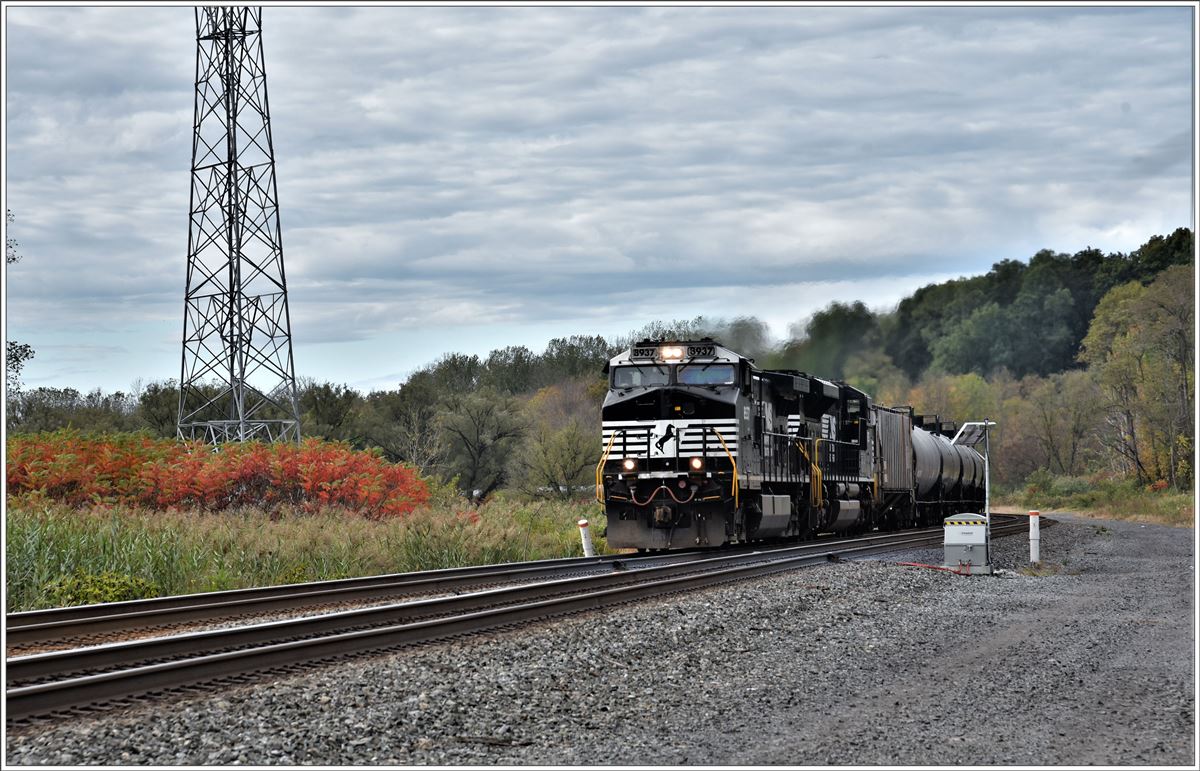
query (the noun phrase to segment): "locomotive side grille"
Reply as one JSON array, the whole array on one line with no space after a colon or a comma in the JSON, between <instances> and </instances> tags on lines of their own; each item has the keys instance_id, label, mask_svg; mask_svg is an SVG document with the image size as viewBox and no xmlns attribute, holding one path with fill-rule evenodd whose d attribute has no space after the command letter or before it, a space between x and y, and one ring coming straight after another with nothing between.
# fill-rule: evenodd
<instances>
[{"instance_id":1,"label":"locomotive side grille","mask_svg":"<svg viewBox=\"0 0 1200 771\"><path fill-rule=\"evenodd\" d=\"M632 423L616 425L610 428L609 422L605 422L603 427L601 449L607 448L615 432L616 436L609 455L609 459L622 459L626 457L643 457L648 454L652 427L642 423Z\"/></svg>"},{"instance_id":2,"label":"locomotive side grille","mask_svg":"<svg viewBox=\"0 0 1200 771\"><path fill-rule=\"evenodd\" d=\"M696 426L690 426L683 429L679 446L681 454L695 454L707 449L707 455L724 455L724 451L712 430ZM719 432L732 453L736 455L736 421L730 420L729 425L717 424L709 424L715 431Z\"/></svg>"},{"instance_id":3,"label":"locomotive side grille","mask_svg":"<svg viewBox=\"0 0 1200 771\"><path fill-rule=\"evenodd\" d=\"M650 444L663 436L667 426L674 425L679 456L727 457L725 451L713 430L720 433L731 455L737 457L737 418L661 421L602 421L602 450L606 448L615 433L616 437L608 458L613 459L647 457L650 453Z\"/></svg>"},{"instance_id":4,"label":"locomotive side grille","mask_svg":"<svg viewBox=\"0 0 1200 771\"><path fill-rule=\"evenodd\" d=\"M820 429L819 438L826 440L837 440L836 424L833 416L828 414L824 414L820 416ZM799 436L803 418L800 414L793 414L787 416L787 433L792 436Z\"/></svg>"}]
</instances>

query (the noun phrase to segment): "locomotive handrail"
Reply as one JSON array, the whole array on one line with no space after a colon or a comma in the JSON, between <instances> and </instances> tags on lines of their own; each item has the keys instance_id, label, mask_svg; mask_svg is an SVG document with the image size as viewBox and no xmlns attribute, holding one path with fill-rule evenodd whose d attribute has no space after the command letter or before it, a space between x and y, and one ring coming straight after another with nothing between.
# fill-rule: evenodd
<instances>
[{"instance_id":1,"label":"locomotive handrail","mask_svg":"<svg viewBox=\"0 0 1200 771\"><path fill-rule=\"evenodd\" d=\"M611 452L612 447L618 434L625 434L624 429L619 429L614 431L596 468L596 472L595 476L596 482L596 498L599 503L604 504L605 500L603 495L602 472L604 466Z\"/></svg>"},{"instance_id":2,"label":"locomotive handrail","mask_svg":"<svg viewBox=\"0 0 1200 771\"><path fill-rule=\"evenodd\" d=\"M704 426L708 431L712 431L717 437L731 462L733 475L732 477L735 511L739 504L738 474L737 461L729 450L724 438L718 430L710 426Z\"/></svg>"},{"instance_id":3,"label":"locomotive handrail","mask_svg":"<svg viewBox=\"0 0 1200 771\"><path fill-rule=\"evenodd\" d=\"M810 501L815 508L820 508L823 504L823 474L818 463L814 462L802 445L803 439L797 438L794 442L810 466ZM821 440L818 438L814 440L814 449L813 456L819 458L819 444Z\"/></svg>"},{"instance_id":4,"label":"locomotive handrail","mask_svg":"<svg viewBox=\"0 0 1200 771\"><path fill-rule=\"evenodd\" d=\"M823 438L817 437L814 441L814 456L817 460L816 466L817 472L817 484L815 488L817 496L817 508L822 508L824 504L823 471L820 467L820 446Z\"/></svg>"},{"instance_id":5,"label":"locomotive handrail","mask_svg":"<svg viewBox=\"0 0 1200 771\"><path fill-rule=\"evenodd\" d=\"M772 471L784 479L776 480L788 483L796 483L799 479L792 466L792 458L788 452L791 444L795 441L796 437L792 434L767 431L763 431L762 436L778 438L782 442L764 442L765 453L772 456L773 466ZM783 449L782 454L777 450Z\"/></svg>"},{"instance_id":6,"label":"locomotive handrail","mask_svg":"<svg viewBox=\"0 0 1200 771\"><path fill-rule=\"evenodd\" d=\"M858 452L862 447L856 442L822 438L817 438L817 458L819 464L824 464L823 471L827 471L833 475L850 476L858 476L860 471L858 457ZM824 443L824 455L821 454L822 443Z\"/></svg>"}]
</instances>

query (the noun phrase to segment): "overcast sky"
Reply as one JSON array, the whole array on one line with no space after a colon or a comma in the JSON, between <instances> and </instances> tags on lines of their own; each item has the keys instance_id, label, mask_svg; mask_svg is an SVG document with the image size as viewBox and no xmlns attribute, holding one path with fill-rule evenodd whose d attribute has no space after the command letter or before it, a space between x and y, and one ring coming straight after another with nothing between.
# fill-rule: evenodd
<instances>
[{"instance_id":1,"label":"overcast sky","mask_svg":"<svg viewBox=\"0 0 1200 771\"><path fill-rule=\"evenodd\" d=\"M885 309L922 284L985 271L1000 258L1026 259L1039 249L1126 251L1192 221L1192 8L1169 8L550 8L266 7L263 27L297 373L368 389L396 386L409 372L450 350L478 353L513 343L540 350L552 336L624 333L655 319L754 314L777 333L836 298ZM191 8L6 8L6 201L24 260L7 270L7 336L35 346L26 385L127 389L132 381L179 377L196 41Z\"/></svg>"}]
</instances>

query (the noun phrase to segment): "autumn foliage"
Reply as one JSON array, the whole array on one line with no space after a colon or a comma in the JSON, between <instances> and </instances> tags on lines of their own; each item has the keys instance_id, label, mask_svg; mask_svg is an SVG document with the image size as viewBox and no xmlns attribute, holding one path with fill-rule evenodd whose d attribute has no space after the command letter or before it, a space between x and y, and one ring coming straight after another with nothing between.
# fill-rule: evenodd
<instances>
[{"instance_id":1,"label":"autumn foliage","mask_svg":"<svg viewBox=\"0 0 1200 771\"><path fill-rule=\"evenodd\" d=\"M334 505L374 518L403 516L430 498L427 485L410 466L386 462L377 452L352 450L346 443L307 440L302 444L266 444L255 442L224 445L217 449L197 442L181 442L131 434L87 436L71 430L51 433L11 436L7 442L6 476L9 496L38 492L55 501L75 506L104 503L132 505L156 509L185 508L220 510L246 506L274 509L287 504L308 512Z\"/></svg>"}]
</instances>

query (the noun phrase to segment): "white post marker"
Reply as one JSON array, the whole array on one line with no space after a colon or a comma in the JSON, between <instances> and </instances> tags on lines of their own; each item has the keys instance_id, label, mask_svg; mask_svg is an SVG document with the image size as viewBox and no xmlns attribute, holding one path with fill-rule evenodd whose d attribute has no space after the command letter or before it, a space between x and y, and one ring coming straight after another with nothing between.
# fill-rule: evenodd
<instances>
[{"instance_id":1,"label":"white post marker","mask_svg":"<svg viewBox=\"0 0 1200 771\"><path fill-rule=\"evenodd\" d=\"M1035 564L1040 562L1040 512L1031 510L1029 513L1029 521L1030 559L1031 563Z\"/></svg>"},{"instance_id":2,"label":"white post marker","mask_svg":"<svg viewBox=\"0 0 1200 771\"><path fill-rule=\"evenodd\" d=\"M591 557L595 556L595 550L590 535L588 527L589 523L585 518L578 521L584 555L586 557Z\"/></svg>"},{"instance_id":3,"label":"white post marker","mask_svg":"<svg viewBox=\"0 0 1200 771\"><path fill-rule=\"evenodd\" d=\"M983 454L984 470L984 511L986 534L986 541L985 554L989 565L991 565L990 550L990 457L990 451L989 430L990 426L995 424L985 418L983 422L983 436L984 450Z\"/></svg>"}]
</instances>

